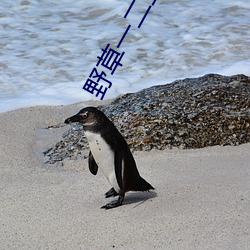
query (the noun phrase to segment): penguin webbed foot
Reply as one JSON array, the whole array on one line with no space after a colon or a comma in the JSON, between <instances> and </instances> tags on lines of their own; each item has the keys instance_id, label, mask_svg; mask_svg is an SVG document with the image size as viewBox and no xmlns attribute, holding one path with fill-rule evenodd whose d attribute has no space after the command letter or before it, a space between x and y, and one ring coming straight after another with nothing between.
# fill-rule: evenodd
<instances>
[{"instance_id":1,"label":"penguin webbed foot","mask_svg":"<svg viewBox=\"0 0 250 250\"><path fill-rule=\"evenodd\" d=\"M113 187L109 190L109 191L105 193L105 196L106 198L113 197L117 196L118 194Z\"/></svg>"},{"instance_id":2,"label":"penguin webbed foot","mask_svg":"<svg viewBox=\"0 0 250 250\"><path fill-rule=\"evenodd\" d=\"M117 207L122 205L124 198L123 196L119 196L118 200L115 200L101 207L101 209L109 209Z\"/></svg>"}]
</instances>

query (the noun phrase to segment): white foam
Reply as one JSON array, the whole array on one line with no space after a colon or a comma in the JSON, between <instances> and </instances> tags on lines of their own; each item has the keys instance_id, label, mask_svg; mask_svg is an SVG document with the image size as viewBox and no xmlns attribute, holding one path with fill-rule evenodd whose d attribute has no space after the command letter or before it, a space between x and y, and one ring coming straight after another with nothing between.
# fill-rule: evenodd
<instances>
[{"instance_id":1,"label":"white foam","mask_svg":"<svg viewBox=\"0 0 250 250\"><path fill-rule=\"evenodd\" d=\"M226 75L231 76L229 75L243 74L249 76L250 76L250 60L245 60L247 61L241 61L234 64L230 66L219 71L219 73L223 75Z\"/></svg>"},{"instance_id":2,"label":"white foam","mask_svg":"<svg viewBox=\"0 0 250 250\"><path fill-rule=\"evenodd\" d=\"M140 29L137 27L149 5L152 4L152 0L136 1L127 18L123 18L132 0L119 1L115 0L105 0L101 1L81 0L72 1L68 0L58 1L45 0L41 1L14 1L2 0L0 8L0 33L1 37L0 58L0 112L37 105L54 105L67 104L87 100L96 100L101 99L81 89L101 54L101 50L108 42L115 49L128 25L132 25L118 52L126 52L121 62L124 66L118 67L113 76L103 68L98 67L107 73L107 79L112 82L112 87L107 92L105 99L129 92L134 92L150 86L167 83L180 78L199 76L209 73L218 73L226 75L241 74L250 75L250 52L249 48L250 36L249 22L250 2L227 0L206 0L174 1L158 0L149 13Z\"/></svg>"}]
</instances>

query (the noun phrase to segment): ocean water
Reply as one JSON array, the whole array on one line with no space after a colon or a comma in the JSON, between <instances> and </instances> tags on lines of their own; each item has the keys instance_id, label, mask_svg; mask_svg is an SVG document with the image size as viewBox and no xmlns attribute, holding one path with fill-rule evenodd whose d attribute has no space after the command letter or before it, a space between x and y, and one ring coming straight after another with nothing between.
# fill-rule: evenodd
<instances>
[{"instance_id":1,"label":"ocean water","mask_svg":"<svg viewBox=\"0 0 250 250\"><path fill-rule=\"evenodd\" d=\"M115 50L120 53L125 52L121 61L122 65L117 67L112 76L110 71L101 66L96 69L103 70L106 74L106 79L113 84L107 91L104 99L113 98L123 93L132 92L154 85L167 83L177 79L200 76L209 73L215 73L230 75L242 73L250 76L250 0L157 0L150 10L140 28L138 26L148 8L152 4L153 0L136 1L125 19L123 18L133 0L62 0L58 1L46 0L1 0L0 9L0 113L19 108L40 105L56 105L73 103L88 100L97 100L101 98L82 89L92 70L96 66L98 58L108 43ZM117 46L129 24L132 25L118 50Z\"/></svg>"}]
</instances>

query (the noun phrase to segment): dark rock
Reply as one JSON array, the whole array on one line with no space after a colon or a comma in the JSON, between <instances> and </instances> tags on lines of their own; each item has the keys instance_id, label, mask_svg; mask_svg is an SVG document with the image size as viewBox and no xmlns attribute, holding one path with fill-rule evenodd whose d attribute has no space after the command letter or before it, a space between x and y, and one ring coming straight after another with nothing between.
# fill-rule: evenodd
<instances>
[{"instance_id":1,"label":"dark rock","mask_svg":"<svg viewBox=\"0 0 250 250\"><path fill-rule=\"evenodd\" d=\"M217 145L237 145L250 142L250 78L243 75L237 75L229 77L212 74L197 78L189 78L182 80L178 80L170 84L155 86L143 90L136 93L126 94L117 98L109 105L99 107L114 123L126 139L131 149L136 150L150 150L153 148L162 150L166 148L177 147L186 149L191 148L199 148ZM56 153L58 159L71 158L75 158L81 155L82 149L87 147L86 141L81 127L78 125L63 135L63 140L55 145L55 146L44 154L50 158L50 163Z\"/></svg>"}]
</instances>

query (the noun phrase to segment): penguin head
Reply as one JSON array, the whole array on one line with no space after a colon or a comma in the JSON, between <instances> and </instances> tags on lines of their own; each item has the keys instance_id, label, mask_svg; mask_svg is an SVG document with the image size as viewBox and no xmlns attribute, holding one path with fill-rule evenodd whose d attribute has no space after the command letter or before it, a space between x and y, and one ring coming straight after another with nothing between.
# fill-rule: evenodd
<instances>
[{"instance_id":1,"label":"penguin head","mask_svg":"<svg viewBox=\"0 0 250 250\"><path fill-rule=\"evenodd\" d=\"M87 127L97 127L97 126L102 124L105 119L107 122L108 119L101 111L94 107L88 107L81 110L75 115L66 119L65 122L65 123L69 124L72 123L77 122L81 123L87 130Z\"/></svg>"}]
</instances>

